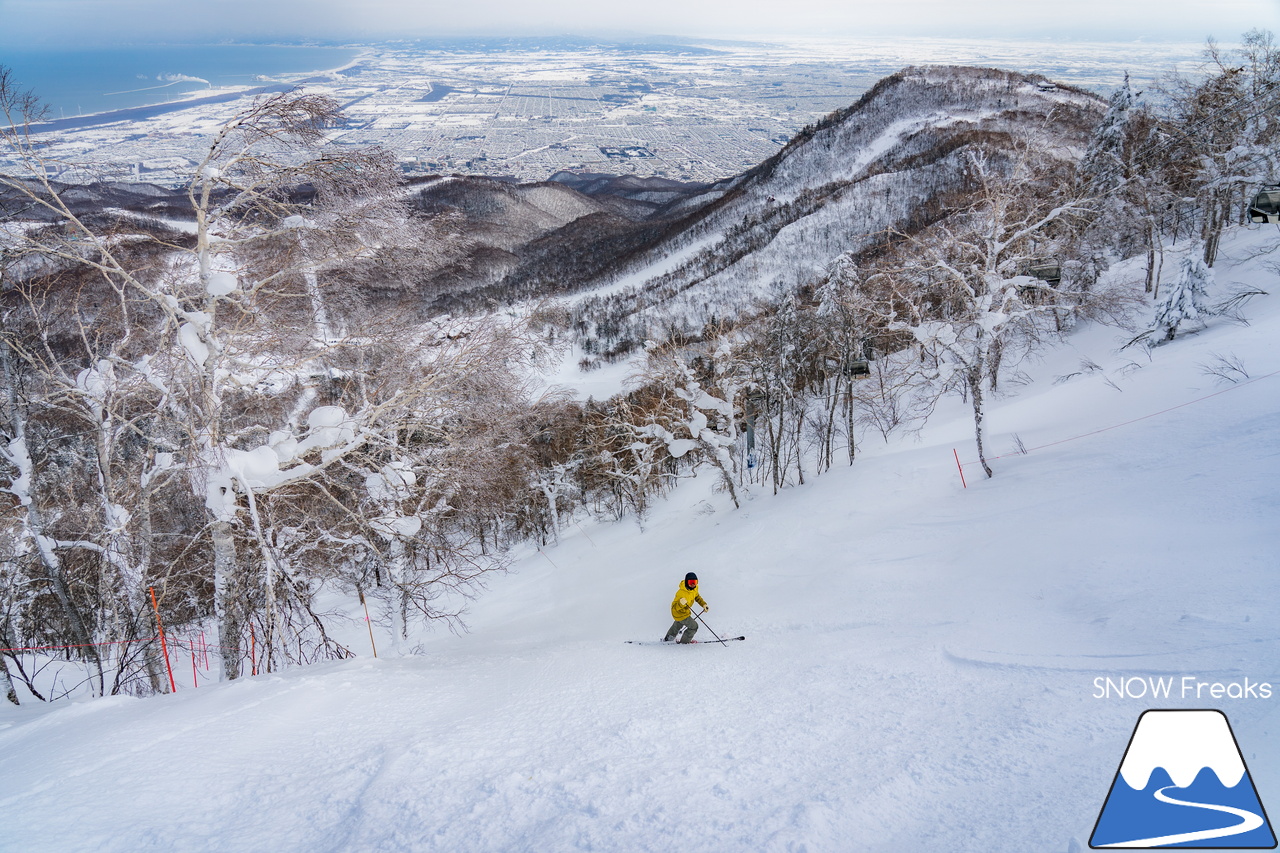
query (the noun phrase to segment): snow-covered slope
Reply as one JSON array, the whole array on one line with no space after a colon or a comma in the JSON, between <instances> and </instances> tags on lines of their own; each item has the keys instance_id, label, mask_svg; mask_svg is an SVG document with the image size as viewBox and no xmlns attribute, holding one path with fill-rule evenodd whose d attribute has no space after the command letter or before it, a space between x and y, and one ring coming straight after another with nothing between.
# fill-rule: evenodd
<instances>
[{"instance_id":1,"label":"snow-covered slope","mask_svg":"<svg viewBox=\"0 0 1280 853\"><path fill-rule=\"evenodd\" d=\"M476 177L450 176L413 184L414 202L424 213L447 215L465 240L465 253L457 262L433 272L430 283L423 287L422 297L436 300L437 308L446 309L528 297L539 298L568 289L597 275L600 269L611 265L618 255L647 242L663 225L643 222L656 205L636 202L624 196L589 196L559 182L516 184L504 180Z\"/></svg>"},{"instance_id":2,"label":"snow-covered slope","mask_svg":"<svg viewBox=\"0 0 1280 853\"><path fill-rule=\"evenodd\" d=\"M750 171L682 201L666 212L686 211L692 222L643 255L625 272L626 288L607 287L579 302L578 315L617 330L616 337L638 340L663 335L669 327L696 334L710 319L738 316L762 296L816 282L838 254L863 251L883 242L887 229L911 231L943 216L959 194L969 191L964 175L966 152L976 144L1007 148L1016 135L1064 158L1078 155L1106 105L1096 96L1066 87L1055 87L1041 77L994 69L949 67L911 67L884 79L856 103L797 135L781 152ZM701 244L698 252L671 270L666 260L691 244ZM614 342L602 334L602 351Z\"/></svg>"},{"instance_id":3,"label":"snow-covered slope","mask_svg":"<svg viewBox=\"0 0 1280 853\"><path fill-rule=\"evenodd\" d=\"M1236 232L1217 268L1221 287L1244 281L1272 292L1249 305L1250 326L1222 322L1146 354L1117 348L1123 335L1111 328L1085 329L1030 371L1035 381L990 406L988 419L997 477L961 485L952 451L971 460L971 425L959 404L938 414L919 438L865 445L858 463L772 497L757 493L738 512L702 478L685 483L644 523L572 523L556 547L529 551L474 604L467 635L426 634L418 657L351 660L143 700L122 698L0 710L0 851L672 851L947 851L1053 853L1083 849L1140 712L1151 707L1220 708L1228 714L1263 803L1280 801L1279 698L1216 698L1179 692L1184 674L1197 683L1280 682L1276 561L1280 548L1280 286L1275 276L1280 231ZM626 645L624 639L656 640L669 625L668 603L687 570L700 574L710 628L748 641L687 647ZM1099 677L1138 685L1174 675L1180 680L1168 698L1097 698ZM1250 376L1231 385L1210 373L1219 358L1235 359ZM363 623L344 639L366 651Z\"/></svg>"}]
</instances>

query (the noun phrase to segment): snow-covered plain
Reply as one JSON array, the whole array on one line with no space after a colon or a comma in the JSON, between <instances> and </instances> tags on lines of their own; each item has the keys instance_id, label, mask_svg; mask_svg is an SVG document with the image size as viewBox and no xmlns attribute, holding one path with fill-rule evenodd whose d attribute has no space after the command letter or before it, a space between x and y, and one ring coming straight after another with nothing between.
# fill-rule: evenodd
<instances>
[{"instance_id":1,"label":"snow-covered plain","mask_svg":"<svg viewBox=\"0 0 1280 853\"><path fill-rule=\"evenodd\" d=\"M1249 326L1219 321L1151 352L1117 349L1127 336L1113 328L1087 328L1027 370L1032 382L1010 390L988 410L992 454L1010 453L1019 438L1031 453L1002 457L990 481L971 466L963 489L952 452L973 458L970 420L958 400L939 412L917 439L866 437L859 462L773 496L760 488L736 512L706 477L684 483L643 523L571 523L557 546L525 552L471 608L468 634L425 633L416 657L365 657L140 700L120 697L0 709L0 849L7 851L895 851L1057 853L1084 848L1140 712L1150 707L1221 708L1229 717L1263 804L1280 812L1280 629L1280 582L1280 353L1280 229L1234 233L1217 268L1219 288L1245 281L1272 293L1249 304ZM626 639L656 640L667 629L669 599L687 570L698 571L712 629L747 642L679 647L626 645ZM1161 677L1177 678L1172 698L1096 698L1095 680ZM1242 684L1245 679L1275 685L1271 699L1214 697L1195 683ZM1218 357L1236 358L1253 378L1233 385L1206 372Z\"/></svg>"}]
</instances>

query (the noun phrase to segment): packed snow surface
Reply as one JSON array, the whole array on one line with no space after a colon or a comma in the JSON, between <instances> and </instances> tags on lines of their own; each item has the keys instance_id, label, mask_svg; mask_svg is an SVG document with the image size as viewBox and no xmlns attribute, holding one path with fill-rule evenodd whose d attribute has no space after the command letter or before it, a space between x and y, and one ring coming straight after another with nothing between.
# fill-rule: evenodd
<instances>
[{"instance_id":1,"label":"packed snow surface","mask_svg":"<svg viewBox=\"0 0 1280 853\"><path fill-rule=\"evenodd\" d=\"M901 851L1051 853L1083 849L1140 714L1150 707L1222 709L1229 718L1263 802L1280 811L1280 698L1236 697L1181 685L1279 684L1280 544L1280 282L1274 271L1280 230L1235 233L1216 269L1219 289L1240 281L1271 292L1250 302L1248 326L1219 319L1158 349L1118 349L1128 335L1113 328L1085 328L1028 369L1029 383L1008 387L987 413L996 477L987 481L973 462L971 416L957 400L938 412L918 438L863 436L859 461L777 494L759 485L736 512L707 476L685 482L643 522L566 522L558 545L526 549L472 606L465 635L426 631L413 657L372 657L360 622L343 637L362 657L190 689L190 670L176 694L144 699L117 697L0 709L0 849L7 851L702 851ZM748 635L746 643L629 646L624 639L658 640L670 623L669 601L690 569L711 607L699 637ZM1244 366L1234 385L1212 371L1225 358ZM1144 686L1173 678L1170 695L1154 697ZM963 488L952 448L967 465ZM1108 678L1127 694L1099 690Z\"/></svg>"}]
</instances>

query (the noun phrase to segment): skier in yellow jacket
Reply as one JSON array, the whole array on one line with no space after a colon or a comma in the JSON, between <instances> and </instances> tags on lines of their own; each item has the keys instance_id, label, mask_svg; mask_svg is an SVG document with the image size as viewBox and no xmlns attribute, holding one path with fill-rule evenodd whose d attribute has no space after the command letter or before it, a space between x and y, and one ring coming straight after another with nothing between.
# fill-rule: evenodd
<instances>
[{"instance_id":1,"label":"skier in yellow jacket","mask_svg":"<svg viewBox=\"0 0 1280 853\"><path fill-rule=\"evenodd\" d=\"M675 620L663 638L663 642L669 642L679 637L679 643L691 643L698 629L697 621L692 612L692 605L697 602L706 611L710 608L700 594L698 588L698 580L695 573L689 572L677 591L671 606L671 613Z\"/></svg>"}]
</instances>

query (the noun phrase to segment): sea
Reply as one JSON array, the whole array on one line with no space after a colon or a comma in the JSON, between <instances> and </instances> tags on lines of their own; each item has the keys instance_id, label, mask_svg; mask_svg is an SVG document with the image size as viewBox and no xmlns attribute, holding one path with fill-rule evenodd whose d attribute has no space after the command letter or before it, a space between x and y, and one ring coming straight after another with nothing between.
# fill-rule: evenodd
<instances>
[{"instance_id":1,"label":"sea","mask_svg":"<svg viewBox=\"0 0 1280 853\"><path fill-rule=\"evenodd\" d=\"M304 78L312 74L346 66L360 53L353 48L277 45L151 45L88 50L32 50L0 48L0 65L7 66L20 89L32 91L49 109L49 118L56 119L160 104L209 89L229 87L244 88L283 78Z\"/></svg>"}]
</instances>

